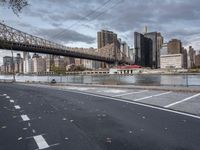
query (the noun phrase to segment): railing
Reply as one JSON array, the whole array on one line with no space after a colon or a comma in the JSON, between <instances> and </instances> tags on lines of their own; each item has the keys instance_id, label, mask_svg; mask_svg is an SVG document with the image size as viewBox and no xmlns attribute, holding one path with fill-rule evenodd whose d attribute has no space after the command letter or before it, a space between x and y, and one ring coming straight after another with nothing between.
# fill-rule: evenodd
<instances>
[{"instance_id":1,"label":"railing","mask_svg":"<svg viewBox=\"0 0 200 150\"><path fill-rule=\"evenodd\" d=\"M52 79L55 79L58 83L87 84L102 84L127 85L131 85L156 86L178 86L191 87L195 87L199 88L200 86L200 74L190 74L170 75L142 75L144 74L136 75L114 75L103 74L99 75L77 75L57 76L16 76L16 81L19 82L37 82L50 83ZM10 81L12 80L12 76L6 76L0 75L0 81Z\"/></svg>"}]
</instances>

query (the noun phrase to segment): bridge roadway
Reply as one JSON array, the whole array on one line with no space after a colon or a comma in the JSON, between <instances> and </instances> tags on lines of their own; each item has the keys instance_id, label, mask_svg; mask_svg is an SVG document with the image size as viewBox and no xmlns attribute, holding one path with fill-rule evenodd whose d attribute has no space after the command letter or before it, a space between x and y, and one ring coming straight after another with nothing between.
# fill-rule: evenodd
<instances>
[{"instance_id":1,"label":"bridge roadway","mask_svg":"<svg viewBox=\"0 0 200 150\"><path fill-rule=\"evenodd\" d=\"M54 150L200 150L200 118L164 110L165 109L156 109L123 100L90 94L75 91L54 89L45 87L36 87L17 84L10 84L0 83L0 150L37 150L41 149Z\"/></svg>"}]
</instances>

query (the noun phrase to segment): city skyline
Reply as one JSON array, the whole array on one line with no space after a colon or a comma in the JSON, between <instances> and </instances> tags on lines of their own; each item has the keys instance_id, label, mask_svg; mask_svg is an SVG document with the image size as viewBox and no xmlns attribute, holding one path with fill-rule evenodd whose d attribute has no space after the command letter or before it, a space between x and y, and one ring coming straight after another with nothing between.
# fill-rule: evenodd
<instances>
[{"instance_id":1,"label":"city skyline","mask_svg":"<svg viewBox=\"0 0 200 150\"><path fill-rule=\"evenodd\" d=\"M165 41L169 41L171 38L175 38L179 39L183 42L183 46L187 47L191 45L197 50L199 50L199 29L198 24L200 23L198 13L199 12L198 5L199 1L195 0L189 1L184 0L182 1L178 1L166 0L161 2L157 0L147 1L134 1L134 4L131 0L113 1L114 0L106 1L82 1L78 0L72 1L56 1L52 0L40 2L37 0L34 2L29 1L30 5L23 10L19 15L19 17L12 13L12 10L4 6L0 6L0 13L3 14L0 19L2 22L2 20L7 24L34 35L49 39L68 46L87 47L97 47L96 32L105 28L113 31L117 34L133 48L134 42L134 32L137 31L142 32L143 27L147 25L151 31L156 31L161 32L165 39ZM0 51L0 56L6 55L10 55L10 51ZM69 9L64 9L67 5ZM141 7L146 10L141 11ZM48 5L48 10L46 9ZM176 11L176 14L173 12Z\"/></svg>"}]
</instances>

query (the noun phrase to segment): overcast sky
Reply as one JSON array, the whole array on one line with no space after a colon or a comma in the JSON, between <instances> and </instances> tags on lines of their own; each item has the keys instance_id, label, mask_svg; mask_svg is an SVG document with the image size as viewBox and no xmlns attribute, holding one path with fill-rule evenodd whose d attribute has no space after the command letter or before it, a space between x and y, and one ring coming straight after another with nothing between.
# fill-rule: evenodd
<instances>
[{"instance_id":1,"label":"overcast sky","mask_svg":"<svg viewBox=\"0 0 200 150\"><path fill-rule=\"evenodd\" d=\"M30 5L23 9L22 13L19 14L19 17L14 14L11 9L9 9L5 6L0 6L0 21L4 21L8 25L26 32L69 46L78 47L97 47L96 38L97 31L104 29L112 30L118 34L118 37L127 42L132 48L134 45L133 35L134 31L142 32L145 25L148 26L148 31L156 31L161 32L165 39L165 42L173 38L177 38L182 40L184 46L187 47L191 44L196 50L200 50L200 0L28 0ZM10 52L0 51L0 57L8 54L10 55ZM0 62L2 61L1 57Z\"/></svg>"}]
</instances>

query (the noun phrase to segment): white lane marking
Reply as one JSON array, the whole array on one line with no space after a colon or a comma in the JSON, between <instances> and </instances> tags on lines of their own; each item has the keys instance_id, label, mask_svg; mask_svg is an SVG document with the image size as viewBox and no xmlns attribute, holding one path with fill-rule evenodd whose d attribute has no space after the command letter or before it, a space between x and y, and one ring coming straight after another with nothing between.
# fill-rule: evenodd
<instances>
[{"instance_id":1,"label":"white lane marking","mask_svg":"<svg viewBox=\"0 0 200 150\"><path fill-rule=\"evenodd\" d=\"M200 96L200 93L199 93L195 95L194 95L179 101L172 103L163 107L168 108L172 106L176 105L189 100L196 97Z\"/></svg>"},{"instance_id":2,"label":"white lane marking","mask_svg":"<svg viewBox=\"0 0 200 150\"><path fill-rule=\"evenodd\" d=\"M18 105L13 106L16 108L14 109L20 109L22 108Z\"/></svg>"},{"instance_id":3,"label":"white lane marking","mask_svg":"<svg viewBox=\"0 0 200 150\"><path fill-rule=\"evenodd\" d=\"M142 91L133 92L129 93L126 93L114 96L112 97L119 97L129 95L141 93L147 92L149 90L144 90Z\"/></svg>"},{"instance_id":4,"label":"white lane marking","mask_svg":"<svg viewBox=\"0 0 200 150\"><path fill-rule=\"evenodd\" d=\"M6 96L7 99L10 99L10 96Z\"/></svg>"},{"instance_id":5,"label":"white lane marking","mask_svg":"<svg viewBox=\"0 0 200 150\"><path fill-rule=\"evenodd\" d=\"M31 123L28 123L28 126L31 127Z\"/></svg>"},{"instance_id":6,"label":"white lane marking","mask_svg":"<svg viewBox=\"0 0 200 150\"><path fill-rule=\"evenodd\" d=\"M43 137L42 135L37 135L39 136L33 136L34 139L39 149L43 149L48 148L50 147L46 141Z\"/></svg>"},{"instance_id":7,"label":"white lane marking","mask_svg":"<svg viewBox=\"0 0 200 150\"><path fill-rule=\"evenodd\" d=\"M154 96L148 96L141 98L133 100L136 101L140 101L146 99L152 98Z\"/></svg>"},{"instance_id":8,"label":"white lane marking","mask_svg":"<svg viewBox=\"0 0 200 150\"><path fill-rule=\"evenodd\" d=\"M19 136L18 141L22 140L22 137L20 137Z\"/></svg>"},{"instance_id":9,"label":"white lane marking","mask_svg":"<svg viewBox=\"0 0 200 150\"><path fill-rule=\"evenodd\" d=\"M7 94L3 94L3 96L7 96Z\"/></svg>"},{"instance_id":10,"label":"white lane marking","mask_svg":"<svg viewBox=\"0 0 200 150\"><path fill-rule=\"evenodd\" d=\"M198 119L200 119L200 116L195 115L187 113L181 112L178 111L165 108L162 108L160 107L147 104L145 104L137 102L125 100L118 98L111 97L100 95L96 95L91 93L87 93L78 91L74 91L66 90L67 89L61 91L66 91L70 92L75 93L86 95L97 97L102 98L104 98L117 101L128 103L141 106L155 109L164 111L173 113L186 116Z\"/></svg>"},{"instance_id":11,"label":"white lane marking","mask_svg":"<svg viewBox=\"0 0 200 150\"><path fill-rule=\"evenodd\" d=\"M33 128L32 131L33 133L37 133L36 132Z\"/></svg>"},{"instance_id":12,"label":"white lane marking","mask_svg":"<svg viewBox=\"0 0 200 150\"><path fill-rule=\"evenodd\" d=\"M173 92L171 91L167 92L161 93L159 94L153 96L156 97L169 94Z\"/></svg>"},{"instance_id":13,"label":"white lane marking","mask_svg":"<svg viewBox=\"0 0 200 150\"><path fill-rule=\"evenodd\" d=\"M22 120L25 121L29 121L30 120L28 116L26 115L21 115Z\"/></svg>"},{"instance_id":14,"label":"white lane marking","mask_svg":"<svg viewBox=\"0 0 200 150\"><path fill-rule=\"evenodd\" d=\"M151 97L156 97L164 95L169 94L172 92L170 91L171 92L166 92L154 95L141 98L133 100L136 101L140 101L146 99L153 98Z\"/></svg>"},{"instance_id":15,"label":"white lane marking","mask_svg":"<svg viewBox=\"0 0 200 150\"><path fill-rule=\"evenodd\" d=\"M10 100L11 103L14 103L14 100Z\"/></svg>"},{"instance_id":16,"label":"white lane marking","mask_svg":"<svg viewBox=\"0 0 200 150\"><path fill-rule=\"evenodd\" d=\"M101 90L101 92L110 93L114 93L114 94L118 93L122 93L127 92L125 90L121 90L113 89L104 89L106 90Z\"/></svg>"},{"instance_id":17,"label":"white lane marking","mask_svg":"<svg viewBox=\"0 0 200 150\"><path fill-rule=\"evenodd\" d=\"M8 128L5 126L0 127L3 129Z\"/></svg>"}]
</instances>

